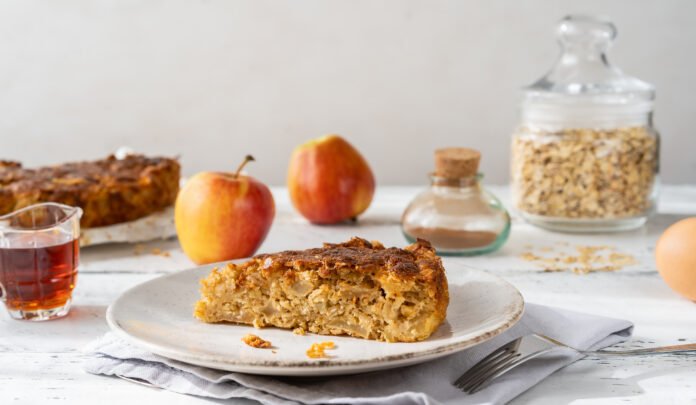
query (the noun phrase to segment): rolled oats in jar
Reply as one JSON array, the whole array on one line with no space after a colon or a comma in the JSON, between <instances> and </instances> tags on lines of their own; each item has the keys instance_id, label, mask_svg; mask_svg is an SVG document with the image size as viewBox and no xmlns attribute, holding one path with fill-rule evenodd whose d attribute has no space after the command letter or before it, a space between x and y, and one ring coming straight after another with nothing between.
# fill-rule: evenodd
<instances>
[{"instance_id":1,"label":"rolled oats in jar","mask_svg":"<svg viewBox=\"0 0 696 405\"><path fill-rule=\"evenodd\" d=\"M607 63L605 52L617 33L612 23L588 17L570 16L562 20L558 28L558 34L563 50L559 61L548 74L526 89L521 108L521 123L513 134L511 156L512 196L515 208L529 223L554 230L582 232L624 230L635 228L644 224L655 205L658 167L659 137L652 124L654 90L649 84L625 75Z\"/></svg>"}]
</instances>

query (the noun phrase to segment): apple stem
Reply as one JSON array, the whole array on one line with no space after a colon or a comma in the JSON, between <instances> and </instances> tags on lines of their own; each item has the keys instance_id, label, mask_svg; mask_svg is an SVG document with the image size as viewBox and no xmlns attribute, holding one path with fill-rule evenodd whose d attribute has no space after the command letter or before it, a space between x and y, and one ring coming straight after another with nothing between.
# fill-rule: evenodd
<instances>
[{"instance_id":1,"label":"apple stem","mask_svg":"<svg viewBox=\"0 0 696 405\"><path fill-rule=\"evenodd\" d=\"M242 170L248 162L253 161L255 161L254 157L251 155L246 155L244 160L238 167L235 173L234 172L234 177L237 178Z\"/></svg>"}]
</instances>

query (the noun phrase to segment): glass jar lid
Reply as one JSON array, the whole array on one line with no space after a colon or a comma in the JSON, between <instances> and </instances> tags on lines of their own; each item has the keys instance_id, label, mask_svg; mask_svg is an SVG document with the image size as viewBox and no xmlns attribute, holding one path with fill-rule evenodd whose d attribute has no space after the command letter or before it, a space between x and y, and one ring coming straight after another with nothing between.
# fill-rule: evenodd
<instances>
[{"instance_id":1,"label":"glass jar lid","mask_svg":"<svg viewBox=\"0 0 696 405\"><path fill-rule=\"evenodd\" d=\"M655 94L653 86L636 78L626 75L619 69L609 63L606 54L617 34L615 26L604 18L574 15L562 18L557 28L557 37L562 50L559 59L549 72L534 83L524 89L523 116L528 121L592 121L602 120L614 123L618 121L628 121L652 111Z\"/></svg>"}]
</instances>

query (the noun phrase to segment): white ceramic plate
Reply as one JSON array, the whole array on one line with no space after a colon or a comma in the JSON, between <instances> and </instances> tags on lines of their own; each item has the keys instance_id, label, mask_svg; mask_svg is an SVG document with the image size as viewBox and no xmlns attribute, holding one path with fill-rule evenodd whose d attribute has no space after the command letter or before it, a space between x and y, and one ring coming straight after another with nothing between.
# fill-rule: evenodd
<instances>
[{"instance_id":1,"label":"white ceramic plate","mask_svg":"<svg viewBox=\"0 0 696 405\"><path fill-rule=\"evenodd\" d=\"M199 299L199 280L207 275L214 264L162 276L136 286L125 292L108 308L106 317L109 325L119 336L134 344L159 355L189 363L218 369L255 374L297 376L352 374L415 364L457 352L492 338L511 327L521 316L524 305L522 297L517 289L499 277L473 269L447 267L448 274L457 272L457 284L450 283L450 302L446 320L428 340L414 343L386 343L342 336L294 335L291 331L273 328L255 329L250 326L227 324L205 324L192 316L194 303ZM305 354L311 343L332 340L337 347L326 352L333 357L327 359L310 359ZM252 348L241 342L241 338L250 332L272 342L273 350Z\"/></svg>"}]
</instances>

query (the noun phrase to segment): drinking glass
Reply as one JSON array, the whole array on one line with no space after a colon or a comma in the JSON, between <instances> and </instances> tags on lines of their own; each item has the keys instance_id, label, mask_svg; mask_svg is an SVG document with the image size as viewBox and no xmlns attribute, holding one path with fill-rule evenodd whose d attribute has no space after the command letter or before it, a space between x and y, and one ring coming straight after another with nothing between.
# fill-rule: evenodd
<instances>
[{"instance_id":1,"label":"drinking glass","mask_svg":"<svg viewBox=\"0 0 696 405\"><path fill-rule=\"evenodd\" d=\"M67 315L70 307L72 292L76 282L79 260L79 238L80 228L79 221L83 211L79 208L55 203L40 203L23 208L0 218L0 297L12 318L36 321L50 320Z\"/></svg>"}]
</instances>

